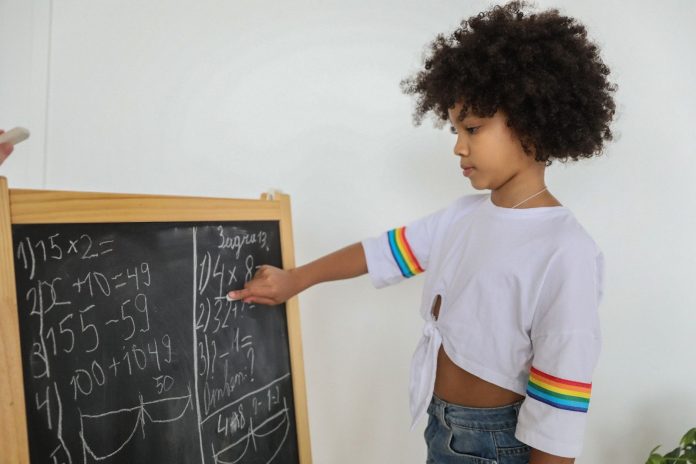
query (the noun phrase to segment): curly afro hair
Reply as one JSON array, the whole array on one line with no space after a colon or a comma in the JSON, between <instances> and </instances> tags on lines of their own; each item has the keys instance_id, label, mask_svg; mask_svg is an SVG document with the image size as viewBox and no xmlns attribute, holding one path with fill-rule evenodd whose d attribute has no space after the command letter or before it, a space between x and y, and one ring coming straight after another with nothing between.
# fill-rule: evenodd
<instances>
[{"instance_id":1,"label":"curly afro hair","mask_svg":"<svg viewBox=\"0 0 696 464\"><path fill-rule=\"evenodd\" d=\"M400 82L403 93L419 95L412 122L418 127L427 112L432 110L436 117L434 126L441 129L449 119L448 109L460 102L464 104L458 117L460 121L470 112L481 117L491 117L499 108L508 116L507 124L519 138L525 153L550 166L553 158L564 162L568 159L589 158L602 152L604 140L614 140L609 125L616 110L612 94L619 87L606 79L610 71L600 58L598 47L587 38L586 28L572 18L559 15L558 9L550 9L537 14L526 14L521 10L529 4L524 1L512 1L502 6L497 5L466 20L448 38L439 33L429 47L431 54L425 57L425 69Z\"/></svg>"}]
</instances>

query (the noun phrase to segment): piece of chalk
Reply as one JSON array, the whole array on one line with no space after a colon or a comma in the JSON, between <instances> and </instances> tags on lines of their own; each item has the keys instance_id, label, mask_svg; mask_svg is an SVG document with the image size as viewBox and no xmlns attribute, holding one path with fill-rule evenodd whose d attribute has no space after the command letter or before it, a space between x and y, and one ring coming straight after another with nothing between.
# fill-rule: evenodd
<instances>
[{"instance_id":1,"label":"piece of chalk","mask_svg":"<svg viewBox=\"0 0 696 464\"><path fill-rule=\"evenodd\" d=\"M24 128L20 127L16 127L0 135L0 143L9 143L15 145L27 139L30 134L28 130Z\"/></svg>"},{"instance_id":2,"label":"piece of chalk","mask_svg":"<svg viewBox=\"0 0 696 464\"><path fill-rule=\"evenodd\" d=\"M231 296L227 295L226 296L226 300L232 302L230 301L235 301L235 299L229 297Z\"/></svg>"}]
</instances>

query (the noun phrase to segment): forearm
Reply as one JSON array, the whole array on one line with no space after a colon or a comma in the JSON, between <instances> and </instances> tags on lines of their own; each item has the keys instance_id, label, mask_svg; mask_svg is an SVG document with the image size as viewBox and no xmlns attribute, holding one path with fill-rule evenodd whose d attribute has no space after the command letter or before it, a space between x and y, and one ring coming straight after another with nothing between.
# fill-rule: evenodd
<instances>
[{"instance_id":1,"label":"forearm","mask_svg":"<svg viewBox=\"0 0 696 464\"><path fill-rule=\"evenodd\" d=\"M367 273L367 267L364 250L361 243L357 242L320 258L316 260L292 270L300 287L299 291L321 282L352 278Z\"/></svg>"},{"instance_id":2,"label":"forearm","mask_svg":"<svg viewBox=\"0 0 696 464\"><path fill-rule=\"evenodd\" d=\"M530 454L530 459L529 464L574 464L576 458L570 458L562 457L546 453L537 449L532 448Z\"/></svg>"}]
</instances>

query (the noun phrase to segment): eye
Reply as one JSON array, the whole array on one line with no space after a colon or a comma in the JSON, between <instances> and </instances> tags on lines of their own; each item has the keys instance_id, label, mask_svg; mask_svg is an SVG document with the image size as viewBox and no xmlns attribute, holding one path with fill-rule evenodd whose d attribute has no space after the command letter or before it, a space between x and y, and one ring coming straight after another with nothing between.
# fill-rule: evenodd
<instances>
[{"instance_id":1,"label":"eye","mask_svg":"<svg viewBox=\"0 0 696 464\"><path fill-rule=\"evenodd\" d=\"M480 127L481 126L478 126L474 127L469 127L465 129L471 134L474 134L474 132L472 132Z\"/></svg>"},{"instance_id":2,"label":"eye","mask_svg":"<svg viewBox=\"0 0 696 464\"><path fill-rule=\"evenodd\" d=\"M479 126L475 126L477 127L468 127L464 129L470 134L473 135L476 133L475 130L481 127ZM452 126L450 126L450 131L451 133L456 135L457 134L457 130Z\"/></svg>"}]
</instances>

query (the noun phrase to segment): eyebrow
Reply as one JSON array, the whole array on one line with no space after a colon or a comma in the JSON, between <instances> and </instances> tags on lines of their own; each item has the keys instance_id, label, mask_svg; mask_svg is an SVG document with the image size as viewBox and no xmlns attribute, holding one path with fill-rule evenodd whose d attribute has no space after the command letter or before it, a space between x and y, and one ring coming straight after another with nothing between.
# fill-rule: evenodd
<instances>
[{"instance_id":1,"label":"eyebrow","mask_svg":"<svg viewBox=\"0 0 696 464\"><path fill-rule=\"evenodd\" d=\"M469 119L480 119L480 118L474 115L466 115L464 119L461 121L459 122L463 123ZM452 126L454 126L454 124L452 120L448 118L449 121Z\"/></svg>"}]
</instances>

